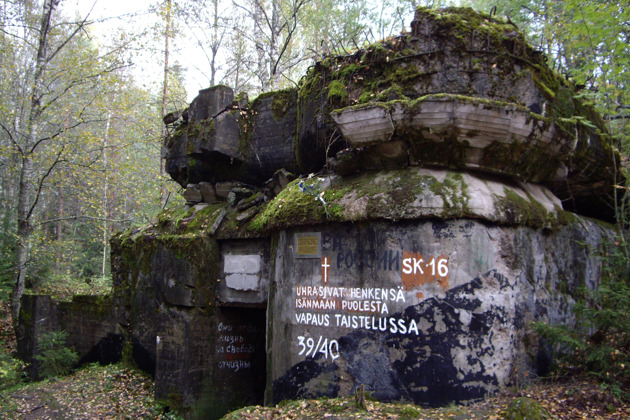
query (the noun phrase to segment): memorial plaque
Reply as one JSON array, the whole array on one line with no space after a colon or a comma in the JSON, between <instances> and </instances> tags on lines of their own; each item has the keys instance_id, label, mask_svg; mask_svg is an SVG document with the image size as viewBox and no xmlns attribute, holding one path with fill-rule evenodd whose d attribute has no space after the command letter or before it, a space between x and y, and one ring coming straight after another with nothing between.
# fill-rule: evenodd
<instances>
[{"instance_id":1,"label":"memorial plaque","mask_svg":"<svg viewBox=\"0 0 630 420\"><path fill-rule=\"evenodd\" d=\"M296 248L297 246L296 258L320 258L321 252L321 232L305 232L303 233L296 233Z\"/></svg>"}]
</instances>

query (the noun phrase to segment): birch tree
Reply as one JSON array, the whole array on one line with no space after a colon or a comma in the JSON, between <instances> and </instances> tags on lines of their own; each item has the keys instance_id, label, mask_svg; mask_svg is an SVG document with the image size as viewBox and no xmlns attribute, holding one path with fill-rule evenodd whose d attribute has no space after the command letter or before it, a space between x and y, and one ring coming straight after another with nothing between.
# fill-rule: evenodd
<instances>
[{"instance_id":1,"label":"birch tree","mask_svg":"<svg viewBox=\"0 0 630 420\"><path fill-rule=\"evenodd\" d=\"M306 4L306 0L250 0L246 3L233 3L248 14L252 26L251 30L244 28L236 28L255 45L256 69L256 75L259 80L260 88L263 92L280 87L282 77L304 60L304 55L293 47L304 17L303 9Z\"/></svg>"},{"instance_id":2,"label":"birch tree","mask_svg":"<svg viewBox=\"0 0 630 420\"><path fill-rule=\"evenodd\" d=\"M21 19L11 21L23 31L4 32L15 39L12 45L18 45L26 55L24 61L11 68L7 75L12 79L12 83L23 86L12 102L12 121L1 119L0 128L8 140L17 159L16 172L18 179L15 196L16 216L15 283L11 299L13 321L15 326L18 318L21 298L24 293L28 269L30 240L34 230L33 220L41 200L47 182L59 166L69 162L73 155L74 146L67 136L72 130L89 121L99 120L99 116L90 114L90 107L99 93L95 87L101 76L112 72L124 64L113 54L80 56L76 58L65 53L75 47L79 47L87 41L81 38L88 25L87 17L81 20L67 22L55 19L60 0L44 0L35 26L31 24L34 10L23 9ZM73 60L82 58L87 60L81 64Z\"/></svg>"}]
</instances>

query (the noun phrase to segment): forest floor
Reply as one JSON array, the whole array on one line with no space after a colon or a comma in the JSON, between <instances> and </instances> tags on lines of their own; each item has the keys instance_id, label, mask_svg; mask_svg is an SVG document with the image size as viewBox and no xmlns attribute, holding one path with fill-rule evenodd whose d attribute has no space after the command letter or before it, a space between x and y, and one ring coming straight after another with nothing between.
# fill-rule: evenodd
<instances>
[{"instance_id":1,"label":"forest floor","mask_svg":"<svg viewBox=\"0 0 630 420\"><path fill-rule=\"evenodd\" d=\"M247 407L229 414L224 418L229 420L244 419L250 420L275 419L487 419L502 419L510 402L519 397L528 397L539 403L555 419L630 419L630 406L616 400L592 381L583 379L558 382L544 381L526 388L509 390L499 395L468 406L453 405L442 408L427 409L407 404L389 404L366 401L367 410L359 407L353 397L346 398L288 401L273 407ZM153 381L144 374L115 365L100 367L91 365L63 378L24 385L1 393L0 404L0 419L164 419L177 417L162 413L161 407L155 404L153 397Z\"/></svg>"},{"instance_id":2,"label":"forest floor","mask_svg":"<svg viewBox=\"0 0 630 420\"><path fill-rule=\"evenodd\" d=\"M345 398L291 401L281 403L274 407L247 407L227 415L225 420L312 419L502 419L509 404L519 397L531 398L543 407L552 419L630 419L630 404L620 402L595 382L586 378L558 380L542 379L526 387L508 389L497 395L477 403L464 406L454 404L447 407L430 409L407 404L388 404L367 400L363 409L355 401L354 397ZM120 365L100 366L93 364L84 367L69 376L32 383L22 383L0 390L0 419L178 419L173 414L163 412L163 407L154 401L154 383L152 378L136 370L127 368ZM10 323L4 316L0 316L0 351L7 353L15 351L15 344Z\"/></svg>"}]
</instances>

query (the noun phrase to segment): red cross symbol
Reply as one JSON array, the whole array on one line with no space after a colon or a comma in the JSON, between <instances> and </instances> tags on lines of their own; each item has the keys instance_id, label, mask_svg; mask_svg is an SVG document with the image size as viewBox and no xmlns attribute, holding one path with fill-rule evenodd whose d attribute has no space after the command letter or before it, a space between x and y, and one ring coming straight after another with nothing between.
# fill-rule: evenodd
<instances>
[{"instance_id":1,"label":"red cross symbol","mask_svg":"<svg viewBox=\"0 0 630 420\"><path fill-rule=\"evenodd\" d=\"M326 257L322 257L321 269L322 275L322 279L324 284L327 284L329 275L330 267L328 257L324 256Z\"/></svg>"}]
</instances>

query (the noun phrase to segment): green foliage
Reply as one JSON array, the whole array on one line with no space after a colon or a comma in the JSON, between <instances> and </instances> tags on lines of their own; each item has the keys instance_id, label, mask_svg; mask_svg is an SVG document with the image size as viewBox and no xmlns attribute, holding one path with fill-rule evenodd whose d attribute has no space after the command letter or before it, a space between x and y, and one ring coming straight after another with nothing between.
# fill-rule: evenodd
<instances>
[{"instance_id":1,"label":"green foliage","mask_svg":"<svg viewBox=\"0 0 630 420\"><path fill-rule=\"evenodd\" d=\"M602 264L602 282L596 290L584 289L574 307L574 311L577 319L576 327L549 325L539 322L534 324L535 330L551 344L560 361L559 369L566 371L575 370L593 375L610 387L615 396L630 400L630 285L629 244L622 239L618 239L597 253Z\"/></svg>"},{"instance_id":2,"label":"green foliage","mask_svg":"<svg viewBox=\"0 0 630 420\"><path fill-rule=\"evenodd\" d=\"M0 301L7 301L11 293L15 279L13 268L13 262L14 258L12 253L0 252Z\"/></svg>"},{"instance_id":3,"label":"green foliage","mask_svg":"<svg viewBox=\"0 0 630 420\"><path fill-rule=\"evenodd\" d=\"M67 332L60 330L47 332L42 336L39 342L39 347L40 353L34 356L35 360L40 363L39 374L43 377L48 378L62 376L69 374L74 366L78 361L78 354L66 346Z\"/></svg>"},{"instance_id":4,"label":"green foliage","mask_svg":"<svg viewBox=\"0 0 630 420\"><path fill-rule=\"evenodd\" d=\"M9 353L3 352L0 355L0 390L20 384L25 379L24 370L26 365L23 361L13 358Z\"/></svg>"},{"instance_id":5,"label":"green foliage","mask_svg":"<svg viewBox=\"0 0 630 420\"><path fill-rule=\"evenodd\" d=\"M102 276L98 275L94 275L90 277L84 277L66 274L50 274L48 277L39 282L34 290L36 293L50 295L60 301L70 301L73 295L104 295L110 293L112 288L112 280L111 275Z\"/></svg>"},{"instance_id":6,"label":"green foliage","mask_svg":"<svg viewBox=\"0 0 630 420\"><path fill-rule=\"evenodd\" d=\"M630 99L627 88L630 81L630 32L627 23L630 19L630 9L622 2L605 2L597 0L504 0L497 2L486 0L469 0L473 7L486 12L496 5L497 15L509 15L511 20L527 33L530 42L544 52L550 65L569 78L577 87L582 89L579 96L588 102L604 115L609 132L615 136L618 149L627 151L630 147L630 120L628 112Z\"/></svg>"},{"instance_id":7,"label":"green foliage","mask_svg":"<svg viewBox=\"0 0 630 420\"><path fill-rule=\"evenodd\" d=\"M167 420L182 420L185 418L176 412L171 409L167 403L159 401L157 401L154 408L153 413L156 418Z\"/></svg>"},{"instance_id":8,"label":"green foliage","mask_svg":"<svg viewBox=\"0 0 630 420\"><path fill-rule=\"evenodd\" d=\"M7 295L6 289L15 285L16 259L20 259L20 283L16 290L21 294L23 284L39 293L38 286L47 286L52 280L63 280L63 287L92 282L109 274L109 239L112 233L135 223L146 224L160 209L160 188L166 179L160 173L160 130L162 126L158 111L157 95L137 84L128 69L129 52L134 38L130 28L107 39L95 39L93 34L77 25L82 20L63 16L61 10L54 10L46 37L40 35L41 1L25 6L21 3L5 2L0 27L0 177L0 297ZM173 92L178 91L180 103L169 102L168 107L181 108L184 95L181 85L182 69L175 65L171 70ZM43 67L36 71L39 40L46 43ZM176 194L171 194L170 203L177 200ZM19 231L18 226L31 226ZM18 223L21 216L28 219Z\"/></svg>"}]
</instances>

